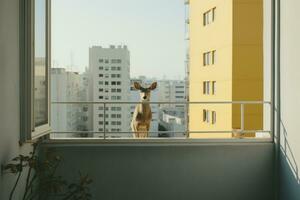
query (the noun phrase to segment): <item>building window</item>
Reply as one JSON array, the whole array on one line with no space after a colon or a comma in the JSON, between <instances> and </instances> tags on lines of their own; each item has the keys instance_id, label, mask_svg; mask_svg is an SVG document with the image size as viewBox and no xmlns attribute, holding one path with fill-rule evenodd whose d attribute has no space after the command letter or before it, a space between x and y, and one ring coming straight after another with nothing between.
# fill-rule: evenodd
<instances>
[{"instance_id":1,"label":"building window","mask_svg":"<svg viewBox=\"0 0 300 200\"><path fill-rule=\"evenodd\" d=\"M103 85L103 81L99 81L98 83L99 85Z\"/></svg>"},{"instance_id":2,"label":"building window","mask_svg":"<svg viewBox=\"0 0 300 200\"><path fill-rule=\"evenodd\" d=\"M99 88L99 92L103 92L103 88Z\"/></svg>"},{"instance_id":3,"label":"building window","mask_svg":"<svg viewBox=\"0 0 300 200\"><path fill-rule=\"evenodd\" d=\"M103 70L104 69L103 66L99 66L99 70Z\"/></svg>"},{"instance_id":4,"label":"building window","mask_svg":"<svg viewBox=\"0 0 300 200\"><path fill-rule=\"evenodd\" d=\"M103 99L103 96L99 96L99 99Z\"/></svg>"},{"instance_id":5,"label":"building window","mask_svg":"<svg viewBox=\"0 0 300 200\"><path fill-rule=\"evenodd\" d=\"M209 123L210 123L210 113L207 109L206 111L206 122Z\"/></svg>"},{"instance_id":6,"label":"building window","mask_svg":"<svg viewBox=\"0 0 300 200\"><path fill-rule=\"evenodd\" d=\"M216 116L217 118L216 113L215 111L212 111L212 124L216 124Z\"/></svg>"},{"instance_id":7,"label":"building window","mask_svg":"<svg viewBox=\"0 0 300 200\"><path fill-rule=\"evenodd\" d=\"M216 62L216 50L214 50L214 52L213 50L211 54L212 56L211 61L212 59L212 64L213 66Z\"/></svg>"},{"instance_id":8,"label":"building window","mask_svg":"<svg viewBox=\"0 0 300 200\"><path fill-rule=\"evenodd\" d=\"M207 118L207 110L203 109L203 122L206 122Z\"/></svg>"},{"instance_id":9,"label":"building window","mask_svg":"<svg viewBox=\"0 0 300 200\"><path fill-rule=\"evenodd\" d=\"M208 81L204 81L203 84L203 94L208 95L210 94L210 82Z\"/></svg>"},{"instance_id":10,"label":"building window","mask_svg":"<svg viewBox=\"0 0 300 200\"><path fill-rule=\"evenodd\" d=\"M215 95L216 93L216 81L212 81L212 94Z\"/></svg>"},{"instance_id":11,"label":"building window","mask_svg":"<svg viewBox=\"0 0 300 200\"><path fill-rule=\"evenodd\" d=\"M99 77L103 77L103 74L99 74Z\"/></svg>"},{"instance_id":12,"label":"building window","mask_svg":"<svg viewBox=\"0 0 300 200\"><path fill-rule=\"evenodd\" d=\"M203 25L206 26L209 24L210 24L215 21L216 15L216 7L213 8L203 14Z\"/></svg>"},{"instance_id":13,"label":"building window","mask_svg":"<svg viewBox=\"0 0 300 200\"><path fill-rule=\"evenodd\" d=\"M105 63L108 64L109 62L109 60L107 59L105 59Z\"/></svg>"},{"instance_id":14,"label":"building window","mask_svg":"<svg viewBox=\"0 0 300 200\"><path fill-rule=\"evenodd\" d=\"M109 85L109 82L107 81L105 81L105 85Z\"/></svg>"},{"instance_id":15,"label":"building window","mask_svg":"<svg viewBox=\"0 0 300 200\"><path fill-rule=\"evenodd\" d=\"M99 63L103 63L104 61L104 59L99 59Z\"/></svg>"},{"instance_id":16,"label":"building window","mask_svg":"<svg viewBox=\"0 0 300 200\"><path fill-rule=\"evenodd\" d=\"M113 59L112 58L111 63L115 64L119 63L118 64L122 62L122 60L120 59Z\"/></svg>"},{"instance_id":17,"label":"building window","mask_svg":"<svg viewBox=\"0 0 300 200\"><path fill-rule=\"evenodd\" d=\"M214 65L216 62L216 50L212 50L214 51L211 51L203 53L203 66Z\"/></svg>"}]
</instances>

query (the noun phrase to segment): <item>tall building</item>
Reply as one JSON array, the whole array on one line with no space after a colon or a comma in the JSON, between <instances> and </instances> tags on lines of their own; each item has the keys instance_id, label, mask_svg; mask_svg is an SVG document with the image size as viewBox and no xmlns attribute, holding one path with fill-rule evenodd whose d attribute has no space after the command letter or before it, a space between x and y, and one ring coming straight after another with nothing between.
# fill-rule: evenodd
<instances>
[{"instance_id":1,"label":"tall building","mask_svg":"<svg viewBox=\"0 0 300 200\"><path fill-rule=\"evenodd\" d=\"M89 49L89 56L90 78L91 82L90 86L90 90L92 94L92 101L97 102L126 102L130 101L130 53L126 46L114 46L112 45L108 48L104 48L100 46L94 46ZM132 136L131 134L118 132L130 132L130 105L122 104L112 104L106 103L106 111L103 104L95 104L93 107L93 128L95 132L100 132L94 135L96 137L104 137L104 128L106 131L106 137L115 138Z\"/></svg>"},{"instance_id":2,"label":"tall building","mask_svg":"<svg viewBox=\"0 0 300 200\"><path fill-rule=\"evenodd\" d=\"M66 71L65 68L51 68L51 101L54 102L80 101L83 97L81 92L81 77L79 73ZM84 111L81 105L52 104L51 109L51 123L53 131L63 132L64 131L75 131L86 130L87 126L88 118L80 118ZM81 135L73 134L61 134L60 133L53 135L56 137L77 137Z\"/></svg>"},{"instance_id":3,"label":"tall building","mask_svg":"<svg viewBox=\"0 0 300 200\"><path fill-rule=\"evenodd\" d=\"M263 100L263 1L259 0L228 0L224 1L216 0L189 0L190 14L189 24L190 52L190 63L189 78L190 82L189 95L189 101L259 101ZM189 110L189 127L190 131L204 131L241 130L241 116L240 105L229 105L190 105ZM263 109L261 105L245 105L245 130L261 130L263 127ZM190 138L227 138L237 135L228 133L220 134L213 133L211 134L190 134ZM253 136L256 134L252 133L243 136Z\"/></svg>"},{"instance_id":4,"label":"tall building","mask_svg":"<svg viewBox=\"0 0 300 200\"><path fill-rule=\"evenodd\" d=\"M132 103L133 102L139 102L140 100L140 92L133 88L133 83L136 82L140 83L142 86L147 87L151 85L151 83L155 81L155 80L148 79L145 77L138 77L140 78L135 78L131 79L131 89L130 94ZM158 130L159 112L159 108L158 104L150 104L152 113L152 119L150 129L149 131L154 133L149 133L149 137L158 137ZM152 91L151 92L151 99L150 97L151 102L157 102L158 100L158 88ZM129 119L132 119L133 114L135 110L136 105L135 104L131 104L130 108L131 112L131 118Z\"/></svg>"}]
</instances>

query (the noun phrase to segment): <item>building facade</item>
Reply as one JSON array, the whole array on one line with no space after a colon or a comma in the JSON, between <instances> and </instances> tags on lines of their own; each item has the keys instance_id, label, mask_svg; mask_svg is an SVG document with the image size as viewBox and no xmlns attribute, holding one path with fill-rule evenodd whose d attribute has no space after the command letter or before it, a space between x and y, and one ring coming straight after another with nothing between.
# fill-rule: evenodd
<instances>
[{"instance_id":1,"label":"building facade","mask_svg":"<svg viewBox=\"0 0 300 200\"><path fill-rule=\"evenodd\" d=\"M86 97L82 97L81 89L81 77L79 73L75 72L66 71L66 68L51 68L51 102L59 102L78 101ZM83 126L85 126L88 121L88 118L81 119L80 116L83 114L81 105L54 104L51 104L51 123L53 131L63 132L66 131L73 131L75 132L80 130L84 130ZM81 136L74 133L68 134L54 133L53 137L78 137Z\"/></svg>"},{"instance_id":2,"label":"building facade","mask_svg":"<svg viewBox=\"0 0 300 200\"><path fill-rule=\"evenodd\" d=\"M259 101L263 100L263 1L259 0L228 0L224 1L214 0L189 0L190 13L189 26L190 51L189 96L189 101ZM189 127L190 131L224 131L241 130L241 116L240 105L211 105L190 105L189 110ZM261 105L245 105L245 130L261 130L263 126L263 109ZM190 134L190 138L229 138L237 135L229 133L220 134L213 133L211 134ZM252 133L243 136L253 136L256 134Z\"/></svg>"},{"instance_id":3,"label":"building facade","mask_svg":"<svg viewBox=\"0 0 300 200\"><path fill-rule=\"evenodd\" d=\"M128 102L130 99L130 53L126 46L114 46L112 45L108 48L104 48L100 46L94 46L89 49L89 56L90 78L91 82L90 89L92 93L92 102L99 102L93 106L93 130L98 133L94 134L95 137L104 137L104 129L105 131L105 137L112 138L129 137L132 135L128 133L120 133L122 132L130 132L130 105L122 104L117 104L117 102ZM107 102L104 109L103 102ZM107 103L109 102L115 102L113 103Z\"/></svg>"}]
</instances>

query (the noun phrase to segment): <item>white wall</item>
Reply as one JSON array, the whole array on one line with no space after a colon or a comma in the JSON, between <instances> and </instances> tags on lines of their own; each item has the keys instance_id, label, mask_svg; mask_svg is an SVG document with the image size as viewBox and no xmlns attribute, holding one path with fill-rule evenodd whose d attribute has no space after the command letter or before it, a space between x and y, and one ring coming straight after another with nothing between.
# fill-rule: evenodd
<instances>
[{"instance_id":1,"label":"white wall","mask_svg":"<svg viewBox=\"0 0 300 200\"><path fill-rule=\"evenodd\" d=\"M19 142L20 127L19 112L20 114L19 101L19 0L1 0L0 3L0 112L0 164L4 164L14 157L20 154L25 154L32 148L28 145L24 145L23 147L19 147L18 140ZM3 200L7 199L16 177L9 175L0 174L0 199ZM19 191L17 189L17 194L14 199L20 199Z\"/></svg>"},{"instance_id":2,"label":"white wall","mask_svg":"<svg viewBox=\"0 0 300 200\"><path fill-rule=\"evenodd\" d=\"M300 62L299 58L300 46L300 11L299 13L300 4L300 0L282 0L281 3L281 75L281 149L281 167L280 165L281 172L280 177L281 175L281 200L300 200L300 194L299 169L300 165L300 129L299 124L300 102L300 92L299 88L300 84Z\"/></svg>"}]
</instances>

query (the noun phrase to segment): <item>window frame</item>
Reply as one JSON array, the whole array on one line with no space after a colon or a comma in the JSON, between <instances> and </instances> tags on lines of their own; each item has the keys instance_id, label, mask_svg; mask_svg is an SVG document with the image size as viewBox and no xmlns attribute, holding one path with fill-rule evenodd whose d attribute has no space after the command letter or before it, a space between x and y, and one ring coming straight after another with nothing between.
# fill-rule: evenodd
<instances>
[{"instance_id":1,"label":"window frame","mask_svg":"<svg viewBox=\"0 0 300 200\"><path fill-rule=\"evenodd\" d=\"M20 0L20 22L19 26L20 34L20 94L20 143L30 142L48 134L51 132L51 109L50 104L51 100L50 95L50 80L51 58L51 0L45 0L45 53L46 59L45 57L46 93L47 117L47 123L37 126L35 124L34 112L35 104L34 105L35 76L34 72L35 66L34 58L35 58L35 0Z\"/></svg>"}]
</instances>

